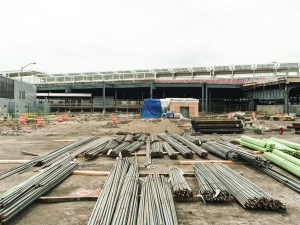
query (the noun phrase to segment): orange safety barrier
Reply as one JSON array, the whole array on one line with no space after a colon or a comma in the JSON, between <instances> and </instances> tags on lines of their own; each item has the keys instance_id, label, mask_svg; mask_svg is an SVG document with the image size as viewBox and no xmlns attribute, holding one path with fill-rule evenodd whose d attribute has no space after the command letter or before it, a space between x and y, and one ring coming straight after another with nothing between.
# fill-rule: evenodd
<instances>
[{"instance_id":1,"label":"orange safety barrier","mask_svg":"<svg viewBox=\"0 0 300 225\"><path fill-rule=\"evenodd\" d=\"M68 113L65 113L64 116L64 120L67 121L69 120L69 116Z\"/></svg>"},{"instance_id":2,"label":"orange safety barrier","mask_svg":"<svg viewBox=\"0 0 300 225\"><path fill-rule=\"evenodd\" d=\"M114 114L112 116L112 124L115 126L117 126L118 122L117 120L117 116L118 115Z\"/></svg>"},{"instance_id":3,"label":"orange safety barrier","mask_svg":"<svg viewBox=\"0 0 300 225\"><path fill-rule=\"evenodd\" d=\"M63 122L62 115L60 114L57 115L58 119L58 122Z\"/></svg>"},{"instance_id":4,"label":"orange safety barrier","mask_svg":"<svg viewBox=\"0 0 300 225\"><path fill-rule=\"evenodd\" d=\"M37 117L36 121L38 125L39 124L42 124L43 122L43 121L42 117Z\"/></svg>"},{"instance_id":5,"label":"orange safety barrier","mask_svg":"<svg viewBox=\"0 0 300 225\"><path fill-rule=\"evenodd\" d=\"M25 123L26 121L26 114L25 113L21 113L20 115L19 122L21 123Z\"/></svg>"}]
</instances>

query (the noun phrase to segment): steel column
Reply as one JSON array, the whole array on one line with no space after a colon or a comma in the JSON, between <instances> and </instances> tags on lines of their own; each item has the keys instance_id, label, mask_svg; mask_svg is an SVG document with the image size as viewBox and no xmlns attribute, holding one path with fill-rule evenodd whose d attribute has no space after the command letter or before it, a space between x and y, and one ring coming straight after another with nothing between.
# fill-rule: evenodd
<instances>
[{"instance_id":1,"label":"steel column","mask_svg":"<svg viewBox=\"0 0 300 225\"><path fill-rule=\"evenodd\" d=\"M117 90L115 89L114 93L115 91L115 112L117 112Z\"/></svg>"},{"instance_id":2,"label":"steel column","mask_svg":"<svg viewBox=\"0 0 300 225\"><path fill-rule=\"evenodd\" d=\"M102 98L103 102L103 113L105 113L106 112L105 107L105 83L103 83L102 92L103 95L102 96L103 100Z\"/></svg>"},{"instance_id":3,"label":"steel column","mask_svg":"<svg viewBox=\"0 0 300 225\"><path fill-rule=\"evenodd\" d=\"M201 87L202 91L201 104L201 111L204 112L205 110L205 106L204 103L205 105L204 100L204 94L205 94L204 90L205 84L202 84L202 89Z\"/></svg>"},{"instance_id":4,"label":"steel column","mask_svg":"<svg viewBox=\"0 0 300 225\"><path fill-rule=\"evenodd\" d=\"M150 97L152 100L153 96L153 83L151 83L150 86Z\"/></svg>"},{"instance_id":5,"label":"steel column","mask_svg":"<svg viewBox=\"0 0 300 225\"><path fill-rule=\"evenodd\" d=\"M205 110L207 113L208 109L208 87L206 84L206 88L205 99Z\"/></svg>"}]
</instances>

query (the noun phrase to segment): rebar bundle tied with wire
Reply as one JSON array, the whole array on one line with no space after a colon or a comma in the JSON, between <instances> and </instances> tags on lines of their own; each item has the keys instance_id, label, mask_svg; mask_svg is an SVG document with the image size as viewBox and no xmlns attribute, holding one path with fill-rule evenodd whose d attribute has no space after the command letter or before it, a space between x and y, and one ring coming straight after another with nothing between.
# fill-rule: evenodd
<instances>
[{"instance_id":1,"label":"rebar bundle tied with wire","mask_svg":"<svg viewBox=\"0 0 300 225\"><path fill-rule=\"evenodd\" d=\"M195 176L197 180L200 192L201 195L204 202L217 202L226 201L229 199L230 195L229 191L227 189L213 173L212 173L207 165L203 164L196 164L192 166L194 167Z\"/></svg>"},{"instance_id":2,"label":"rebar bundle tied with wire","mask_svg":"<svg viewBox=\"0 0 300 225\"><path fill-rule=\"evenodd\" d=\"M144 145L144 142L136 141L133 142L129 145L124 148L121 153L123 155L121 156L126 156L130 155L135 152L142 146Z\"/></svg>"},{"instance_id":3,"label":"rebar bundle tied with wire","mask_svg":"<svg viewBox=\"0 0 300 225\"><path fill-rule=\"evenodd\" d=\"M147 134L141 134L138 139L138 141L145 142L147 138Z\"/></svg>"},{"instance_id":4,"label":"rebar bundle tied with wire","mask_svg":"<svg viewBox=\"0 0 300 225\"><path fill-rule=\"evenodd\" d=\"M111 224L126 225L136 225L137 218L138 204L139 177L137 162L133 164L130 164L130 166L125 178L122 189L117 202L114 214L112 220Z\"/></svg>"},{"instance_id":5,"label":"rebar bundle tied with wire","mask_svg":"<svg viewBox=\"0 0 300 225\"><path fill-rule=\"evenodd\" d=\"M0 172L0 180L10 176L14 174L23 172L35 166L41 166L47 163L49 163L48 164L57 160L59 160L66 156L66 154L71 153L76 149L77 149L81 146L83 146L88 143L92 141L98 139L95 137L88 137L63 147L58 149L43 156L39 156L31 160L30 161L19 166L10 168L6 170Z\"/></svg>"},{"instance_id":6,"label":"rebar bundle tied with wire","mask_svg":"<svg viewBox=\"0 0 300 225\"><path fill-rule=\"evenodd\" d=\"M171 183L173 196L177 198L188 198L193 197L193 192L183 175L182 171L177 167L175 166L171 166L169 170L169 175Z\"/></svg>"},{"instance_id":7,"label":"rebar bundle tied with wire","mask_svg":"<svg viewBox=\"0 0 300 225\"><path fill-rule=\"evenodd\" d=\"M22 183L0 195L0 224L3 224L7 222L31 204L37 199L44 194L53 188L62 181L66 178L78 167L78 163L74 162L75 158L69 155L65 158L59 161L54 163L41 172L35 175Z\"/></svg>"},{"instance_id":8,"label":"rebar bundle tied with wire","mask_svg":"<svg viewBox=\"0 0 300 225\"><path fill-rule=\"evenodd\" d=\"M206 158L208 155L207 151L204 149L196 145L185 138L177 134L172 134L171 136L179 141L185 145L193 151L200 157L202 158Z\"/></svg>"},{"instance_id":9,"label":"rebar bundle tied with wire","mask_svg":"<svg viewBox=\"0 0 300 225\"><path fill-rule=\"evenodd\" d=\"M193 158L193 152L188 148L177 142L177 141L170 137L162 134L157 135L162 139L164 140L177 150L186 158Z\"/></svg>"},{"instance_id":10,"label":"rebar bundle tied with wire","mask_svg":"<svg viewBox=\"0 0 300 225\"><path fill-rule=\"evenodd\" d=\"M185 138L189 141L199 146L202 144L200 143L202 143L200 138L199 137L195 137L190 135L185 134L184 137Z\"/></svg>"},{"instance_id":11,"label":"rebar bundle tied with wire","mask_svg":"<svg viewBox=\"0 0 300 225\"><path fill-rule=\"evenodd\" d=\"M124 151L125 147L126 147L131 144L128 142L123 142L123 143L119 145L113 149L112 148L109 152L108 150L107 156L108 155L112 157L116 157L120 155L119 154L123 151Z\"/></svg>"},{"instance_id":12,"label":"rebar bundle tied with wire","mask_svg":"<svg viewBox=\"0 0 300 225\"><path fill-rule=\"evenodd\" d=\"M178 225L178 222L175 207L171 190L168 182L166 177L160 176L157 174L151 174L146 177L142 185L138 214L137 225Z\"/></svg>"},{"instance_id":13,"label":"rebar bundle tied with wire","mask_svg":"<svg viewBox=\"0 0 300 225\"><path fill-rule=\"evenodd\" d=\"M120 193L123 187L126 174L130 165L128 158L117 158L117 162L113 166L107 178L100 194L94 208L91 216L88 222L88 225L95 225L102 224L100 225L108 224L106 225L112 224L111 222L114 216L115 209L119 200Z\"/></svg>"},{"instance_id":14,"label":"rebar bundle tied with wire","mask_svg":"<svg viewBox=\"0 0 300 225\"><path fill-rule=\"evenodd\" d=\"M233 161L237 161L239 159L238 154L237 154L230 149L227 148L216 142L211 141L207 141L207 142L202 144L201 146L209 152L218 156L219 156L224 159L228 159Z\"/></svg>"},{"instance_id":15,"label":"rebar bundle tied with wire","mask_svg":"<svg viewBox=\"0 0 300 225\"><path fill-rule=\"evenodd\" d=\"M159 141L157 134L150 134L150 142L153 143L151 142L155 142Z\"/></svg>"},{"instance_id":16,"label":"rebar bundle tied with wire","mask_svg":"<svg viewBox=\"0 0 300 225\"><path fill-rule=\"evenodd\" d=\"M125 136L124 141L127 142L132 142L134 137L132 136L134 135L129 134Z\"/></svg>"},{"instance_id":17,"label":"rebar bundle tied with wire","mask_svg":"<svg viewBox=\"0 0 300 225\"><path fill-rule=\"evenodd\" d=\"M151 150L150 137L148 137L146 141L146 158L145 167L150 167L151 165Z\"/></svg>"},{"instance_id":18,"label":"rebar bundle tied with wire","mask_svg":"<svg viewBox=\"0 0 300 225\"><path fill-rule=\"evenodd\" d=\"M237 200L244 208L251 209L264 209L271 210L282 211L286 210L286 206L283 203L269 195L260 188L250 181L236 172L231 169L227 166L219 164L206 165L216 176L224 185Z\"/></svg>"},{"instance_id":19,"label":"rebar bundle tied with wire","mask_svg":"<svg viewBox=\"0 0 300 225\"><path fill-rule=\"evenodd\" d=\"M177 154L176 153L172 147L166 142L164 141L162 144L163 149L166 151L169 157L169 158L174 159L178 158Z\"/></svg>"},{"instance_id":20,"label":"rebar bundle tied with wire","mask_svg":"<svg viewBox=\"0 0 300 225\"><path fill-rule=\"evenodd\" d=\"M105 149L105 148L107 145L109 141L110 140L106 140L101 142L96 146L96 147L89 150L85 151L84 156L86 160L89 160L94 158L98 156L99 154L104 153Z\"/></svg>"},{"instance_id":21,"label":"rebar bundle tied with wire","mask_svg":"<svg viewBox=\"0 0 300 225\"><path fill-rule=\"evenodd\" d=\"M152 158L156 157L160 157L159 158L163 157L163 151L162 146L160 142L154 142L153 144L152 142L151 149L151 156Z\"/></svg>"}]
</instances>

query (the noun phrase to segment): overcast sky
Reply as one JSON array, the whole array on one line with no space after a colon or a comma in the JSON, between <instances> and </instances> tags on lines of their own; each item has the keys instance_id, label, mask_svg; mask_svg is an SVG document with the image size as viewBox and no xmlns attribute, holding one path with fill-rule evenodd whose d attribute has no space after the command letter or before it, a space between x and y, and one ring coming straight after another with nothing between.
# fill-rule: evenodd
<instances>
[{"instance_id":1,"label":"overcast sky","mask_svg":"<svg viewBox=\"0 0 300 225\"><path fill-rule=\"evenodd\" d=\"M300 31L299 27L300 17L300 1L296 0L105 0L0 0L0 71L9 70L16 70L30 62L38 62L29 68L46 72L79 72L117 70L181 67L217 65L223 65L280 62L298 62L300 58Z\"/></svg>"}]
</instances>

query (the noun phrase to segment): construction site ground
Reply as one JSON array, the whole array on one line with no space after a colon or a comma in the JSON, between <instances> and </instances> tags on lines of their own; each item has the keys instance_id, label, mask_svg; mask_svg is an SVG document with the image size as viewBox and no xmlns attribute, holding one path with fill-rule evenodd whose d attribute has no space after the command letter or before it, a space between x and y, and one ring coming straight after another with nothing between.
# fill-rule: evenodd
<instances>
[{"instance_id":1,"label":"construction site ground","mask_svg":"<svg viewBox=\"0 0 300 225\"><path fill-rule=\"evenodd\" d=\"M171 133L192 132L190 122L174 120L163 121L159 120L147 121L142 121L135 115L131 116L125 115L119 117L119 123L117 128L113 127L109 116L96 115L72 116L69 121L56 122L55 116L47 119L43 125L37 125L33 122L26 125L7 124L8 122L0 122L0 129L5 132L0 136L1 145L0 150L0 160L21 160L32 159L33 156L21 154L25 151L40 154L45 154L82 138L93 135L106 136L114 135L119 132L150 132L154 133L167 131ZM287 212L279 212L255 210L246 210L236 201L212 204L203 202L199 200L188 202L175 202L176 210L180 225L220 224L299 224L300 203L300 195L270 177L247 165L233 164L229 166L259 186L264 190L285 203L287 208ZM23 211L8 224L13 225L50 225L87 224L96 201L73 201L75 202L47 203L36 202ZM99 194L106 178L105 176L94 176L72 175L44 196L95 196ZM145 168L144 164L146 160L146 156L138 156L139 173L166 173L170 165L177 165L185 172L193 173L192 165L179 165L179 160L187 160L180 155L177 160L171 160L166 155L162 158L156 158L152 159L153 168L149 169ZM116 159L105 156L101 156L88 162L82 157L77 158L80 164L78 170L109 171ZM0 193L4 192L35 174L37 167L20 174L15 174L0 181ZM300 143L300 137L292 131L286 131L281 135L274 131L255 136L251 130L245 130L247 135L259 137L266 137L275 136ZM197 181L195 177L185 177L196 195L198 193ZM217 134L201 135L202 140L217 138ZM274 121L274 126L290 124L292 122ZM17 164L0 164L0 170L11 167ZM207 159L221 159L210 153ZM225 135L233 138L241 136L237 134ZM12 132L8 129L17 129L19 132ZM284 173L286 172L274 165L275 168ZM192 160L203 160L197 156ZM143 147L138 153L146 152Z\"/></svg>"}]
</instances>

